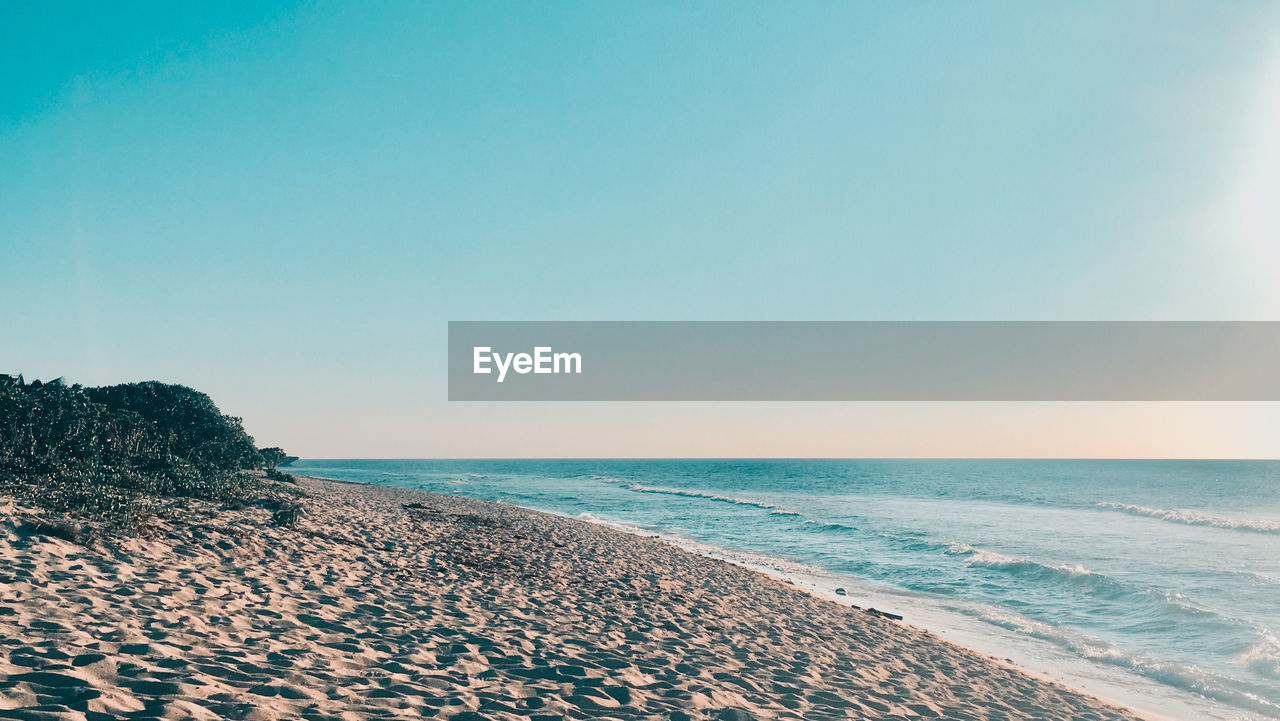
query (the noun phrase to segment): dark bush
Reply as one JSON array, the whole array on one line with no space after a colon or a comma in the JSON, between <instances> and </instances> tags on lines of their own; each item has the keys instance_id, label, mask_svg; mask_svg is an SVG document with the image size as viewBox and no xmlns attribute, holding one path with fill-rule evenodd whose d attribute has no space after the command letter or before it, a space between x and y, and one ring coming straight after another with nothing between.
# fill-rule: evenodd
<instances>
[{"instance_id":1,"label":"dark bush","mask_svg":"<svg viewBox=\"0 0 1280 721\"><path fill-rule=\"evenodd\" d=\"M287 465L299 459L297 456L289 456L283 449L276 447L260 449L263 465L269 472L275 471L278 466Z\"/></svg>"},{"instance_id":2,"label":"dark bush","mask_svg":"<svg viewBox=\"0 0 1280 721\"><path fill-rule=\"evenodd\" d=\"M90 388L56 382L25 381L21 376L0 375L0 492L44 508L96 518L120 527L137 528L153 511L155 497L197 498L218 502L258 503L271 493L265 481L245 471L265 466L271 469L288 458L281 449L271 449L269 462L244 430L240 419L222 414L207 395L184 386L150 382Z\"/></svg>"},{"instance_id":3,"label":"dark bush","mask_svg":"<svg viewBox=\"0 0 1280 721\"><path fill-rule=\"evenodd\" d=\"M290 527L295 525L305 512L305 508L302 503L295 501L287 501L279 505L273 513L272 518L272 523L277 526Z\"/></svg>"},{"instance_id":4,"label":"dark bush","mask_svg":"<svg viewBox=\"0 0 1280 721\"><path fill-rule=\"evenodd\" d=\"M84 528L81 524L69 518L38 518L20 527L18 531L32 535L39 535L60 538L74 543L83 544L90 540L92 533Z\"/></svg>"}]
</instances>

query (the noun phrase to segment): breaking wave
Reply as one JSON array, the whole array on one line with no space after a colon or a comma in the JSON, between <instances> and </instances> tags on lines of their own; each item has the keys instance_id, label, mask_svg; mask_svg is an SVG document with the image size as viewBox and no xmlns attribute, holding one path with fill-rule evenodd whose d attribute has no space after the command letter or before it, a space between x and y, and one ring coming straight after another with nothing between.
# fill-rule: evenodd
<instances>
[{"instance_id":1,"label":"breaking wave","mask_svg":"<svg viewBox=\"0 0 1280 721\"><path fill-rule=\"evenodd\" d=\"M1241 518L1217 514L1177 509L1164 509L1112 502L1099 502L1096 506L1126 513L1130 515L1153 518L1173 523L1269 534L1280 534L1280 521L1261 519Z\"/></svg>"},{"instance_id":2,"label":"breaking wave","mask_svg":"<svg viewBox=\"0 0 1280 721\"><path fill-rule=\"evenodd\" d=\"M1280 639L1268 636L1264 641L1252 647L1234 659L1234 663L1244 667L1261 676L1273 679L1280 679Z\"/></svg>"},{"instance_id":3,"label":"breaking wave","mask_svg":"<svg viewBox=\"0 0 1280 721\"><path fill-rule=\"evenodd\" d=\"M1183 690L1271 717L1280 712L1280 707L1263 699L1245 688L1235 688L1231 680L1198 668L1161 661L1126 651L1113 643L1084 633L988 607L975 606L961 611L986 623L1050 643L1083 658L1124 669L1162 684ZM1241 662L1257 672L1254 663L1275 663L1277 657L1260 652L1258 661L1248 659ZM1269 653L1274 654L1276 650L1273 646Z\"/></svg>"},{"instance_id":4,"label":"breaking wave","mask_svg":"<svg viewBox=\"0 0 1280 721\"><path fill-rule=\"evenodd\" d=\"M1044 564L1026 558L1011 556L987 550L979 549L963 543L952 543L947 550L948 554L966 557L965 565L1004 571L1014 575L1029 576L1079 582L1111 590L1121 590L1120 583L1102 574L1095 572L1080 564L1064 564L1060 565Z\"/></svg>"},{"instance_id":5,"label":"breaking wave","mask_svg":"<svg viewBox=\"0 0 1280 721\"><path fill-rule=\"evenodd\" d=\"M801 515L799 513L771 503L750 499L691 490L651 486L629 483L624 486L634 492L660 494L696 498L737 505L749 506L771 511L776 515Z\"/></svg>"}]
</instances>

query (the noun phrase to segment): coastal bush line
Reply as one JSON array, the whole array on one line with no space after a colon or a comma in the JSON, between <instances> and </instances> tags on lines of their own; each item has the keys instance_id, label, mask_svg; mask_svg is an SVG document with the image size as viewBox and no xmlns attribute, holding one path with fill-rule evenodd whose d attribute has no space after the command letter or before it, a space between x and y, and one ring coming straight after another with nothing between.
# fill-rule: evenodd
<instances>
[{"instance_id":1,"label":"coastal bush line","mask_svg":"<svg viewBox=\"0 0 1280 721\"><path fill-rule=\"evenodd\" d=\"M151 518L180 516L183 505L175 499L195 499L239 507L260 505L276 512L277 522L290 526L302 513L298 490L278 467L297 459L278 448L258 449L239 419L222 413L207 395L185 386L151 381L100 387L69 386L60 380L26 382L22 376L0 375L0 494L11 495L21 503L94 521L112 530L141 530Z\"/></svg>"}]
</instances>

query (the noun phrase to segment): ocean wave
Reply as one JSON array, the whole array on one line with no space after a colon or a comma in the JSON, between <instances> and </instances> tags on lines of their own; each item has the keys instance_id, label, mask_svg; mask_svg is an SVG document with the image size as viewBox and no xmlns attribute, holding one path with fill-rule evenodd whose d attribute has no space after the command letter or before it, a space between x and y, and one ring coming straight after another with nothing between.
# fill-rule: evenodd
<instances>
[{"instance_id":1,"label":"ocean wave","mask_svg":"<svg viewBox=\"0 0 1280 721\"><path fill-rule=\"evenodd\" d=\"M821 530L845 532L855 532L859 530L852 526L836 522L828 522L811 519L807 519L804 524L814 526Z\"/></svg>"},{"instance_id":2,"label":"ocean wave","mask_svg":"<svg viewBox=\"0 0 1280 721\"><path fill-rule=\"evenodd\" d=\"M700 491L672 488L650 486L632 483L625 486L630 490L637 492L669 495L696 498L737 505L749 506L771 511L778 515L802 515L797 512L766 502L731 496L726 496Z\"/></svg>"},{"instance_id":3,"label":"ocean wave","mask_svg":"<svg viewBox=\"0 0 1280 721\"><path fill-rule=\"evenodd\" d=\"M1229 623L1231 619L1224 619L1216 613L1200 606L1183 593L1175 591L1163 591L1156 589L1148 589L1146 593L1151 598L1186 616L1204 618L1210 618Z\"/></svg>"},{"instance_id":4,"label":"ocean wave","mask_svg":"<svg viewBox=\"0 0 1280 721\"><path fill-rule=\"evenodd\" d=\"M1245 688L1233 688L1231 680L1203 669L1160 661L1127 651L1106 640L1077 631L991 608L977 606L959 610L984 622L1019 634L1045 641L1082 658L1121 668L1167 686L1194 693L1243 709L1273 717L1280 711L1280 705L1272 703ZM1242 662L1252 668L1255 662L1251 659Z\"/></svg>"},{"instance_id":5,"label":"ocean wave","mask_svg":"<svg viewBox=\"0 0 1280 721\"><path fill-rule=\"evenodd\" d=\"M1171 623L1176 619L1194 619L1216 623L1230 623L1212 611L1201 608L1182 592L1135 587L1093 570L1081 564L1049 564L978 548L962 543L951 543L947 549L948 554L965 557L966 566L1002 571L1016 577L1030 578L1056 584L1067 584L1079 587L1107 599L1125 599L1150 608Z\"/></svg>"},{"instance_id":6,"label":"ocean wave","mask_svg":"<svg viewBox=\"0 0 1280 721\"><path fill-rule=\"evenodd\" d=\"M1099 502L1096 506L1126 513L1132 515L1153 518L1173 523L1269 534L1280 534L1280 521L1243 518L1210 513L1178 509L1163 509L1113 502Z\"/></svg>"},{"instance_id":7,"label":"ocean wave","mask_svg":"<svg viewBox=\"0 0 1280 721\"><path fill-rule=\"evenodd\" d=\"M1264 641L1252 647L1235 658L1232 662L1248 669L1258 675L1270 679L1280 679L1280 639L1268 635Z\"/></svg>"},{"instance_id":8,"label":"ocean wave","mask_svg":"<svg viewBox=\"0 0 1280 721\"><path fill-rule=\"evenodd\" d=\"M964 543L952 543L946 551L951 555L967 556L966 565L1008 571L1015 574L1023 574L1060 576L1075 579L1089 579L1101 585L1112 587L1120 587L1119 582L1079 564L1065 564L1059 565L1043 564L1026 558L1011 556L992 551L976 548Z\"/></svg>"}]
</instances>

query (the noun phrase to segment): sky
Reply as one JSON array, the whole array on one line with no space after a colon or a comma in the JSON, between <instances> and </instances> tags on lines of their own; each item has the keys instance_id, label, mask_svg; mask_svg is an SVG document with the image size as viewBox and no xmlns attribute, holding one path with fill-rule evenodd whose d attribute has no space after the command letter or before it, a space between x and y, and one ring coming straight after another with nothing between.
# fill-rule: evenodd
<instances>
[{"instance_id":1,"label":"sky","mask_svg":"<svg viewBox=\"0 0 1280 721\"><path fill-rule=\"evenodd\" d=\"M446 401L447 320L1280 320L1280 58L1280 4L1204 2L1103 3L214 3L6 3L0 13L0 371L95 385L156 378L205 390L260 441L307 457L756 456L997 456L1280 457L1280 404L1076 403L527 403L471 404Z\"/></svg>"}]
</instances>

